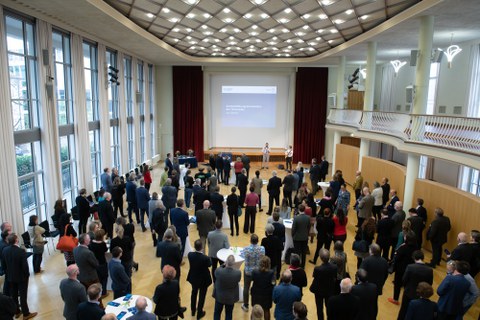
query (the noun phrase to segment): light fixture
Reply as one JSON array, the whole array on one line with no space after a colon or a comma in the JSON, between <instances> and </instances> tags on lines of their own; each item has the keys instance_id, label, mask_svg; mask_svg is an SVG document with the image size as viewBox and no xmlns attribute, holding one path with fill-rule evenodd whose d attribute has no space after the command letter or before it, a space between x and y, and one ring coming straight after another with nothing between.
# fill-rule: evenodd
<instances>
[{"instance_id":1,"label":"light fixture","mask_svg":"<svg viewBox=\"0 0 480 320\"><path fill-rule=\"evenodd\" d=\"M390 61L390 62L393 67L395 72L395 76L396 76L398 72L407 62L406 61L394 60Z\"/></svg>"},{"instance_id":2,"label":"light fixture","mask_svg":"<svg viewBox=\"0 0 480 320\"><path fill-rule=\"evenodd\" d=\"M146 16L151 19L152 18L154 17L154 14L150 13L147 13Z\"/></svg>"},{"instance_id":3,"label":"light fixture","mask_svg":"<svg viewBox=\"0 0 480 320\"><path fill-rule=\"evenodd\" d=\"M364 69L360 69L359 71L362 76L363 79L366 79L367 75L366 68L362 68Z\"/></svg>"},{"instance_id":4,"label":"light fixture","mask_svg":"<svg viewBox=\"0 0 480 320\"><path fill-rule=\"evenodd\" d=\"M462 51L462 49L457 45L451 45L444 51L439 48L437 49L443 52L447 58L448 64L448 68L451 68L453 59L456 55Z\"/></svg>"}]
</instances>

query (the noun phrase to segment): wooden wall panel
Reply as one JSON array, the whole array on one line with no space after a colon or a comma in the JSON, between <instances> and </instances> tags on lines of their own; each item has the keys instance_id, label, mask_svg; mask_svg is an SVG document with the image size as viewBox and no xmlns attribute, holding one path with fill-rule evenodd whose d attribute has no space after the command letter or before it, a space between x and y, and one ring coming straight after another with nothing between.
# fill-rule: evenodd
<instances>
[{"instance_id":1,"label":"wooden wall panel","mask_svg":"<svg viewBox=\"0 0 480 320\"><path fill-rule=\"evenodd\" d=\"M373 190L373 183L377 180L380 184L383 177L388 177L391 188L397 190L397 194L402 202L404 198L405 181L406 171L406 167L393 162L373 157L365 156L362 160L362 167L361 169L364 180L368 182L371 190ZM407 211L410 208L406 208Z\"/></svg>"},{"instance_id":2,"label":"wooden wall panel","mask_svg":"<svg viewBox=\"0 0 480 320\"><path fill-rule=\"evenodd\" d=\"M355 178L355 172L357 171L359 163L359 148L353 146L342 144L338 144L334 147L336 148L335 167L338 170L342 170L344 179L350 186L354 182ZM330 178L332 174L333 176L333 172L330 172Z\"/></svg>"},{"instance_id":3,"label":"wooden wall panel","mask_svg":"<svg viewBox=\"0 0 480 320\"><path fill-rule=\"evenodd\" d=\"M415 199L420 198L424 199L424 206L427 210L428 217L427 226L430 224L434 217L434 212L435 208L439 207L443 209L446 216L450 218L452 228L448 237L448 242L444 247L452 251L457 245L457 237L458 233L463 231L469 233L473 229L480 229L480 198L456 188L429 180L417 179L415 183ZM424 248L431 249L430 242L424 244Z\"/></svg>"}]
</instances>

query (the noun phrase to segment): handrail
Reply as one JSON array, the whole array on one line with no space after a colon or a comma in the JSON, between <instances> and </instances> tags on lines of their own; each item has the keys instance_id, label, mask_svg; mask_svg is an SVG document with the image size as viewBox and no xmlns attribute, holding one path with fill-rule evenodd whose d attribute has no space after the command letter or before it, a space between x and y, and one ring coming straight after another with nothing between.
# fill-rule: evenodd
<instances>
[{"instance_id":1,"label":"handrail","mask_svg":"<svg viewBox=\"0 0 480 320\"><path fill-rule=\"evenodd\" d=\"M480 118L452 117L447 116L408 114L393 112L371 111L365 111L342 109L331 109L328 118L328 124L342 125L354 127L361 131L366 131L392 135L406 142L427 145L480 155Z\"/></svg>"}]
</instances>

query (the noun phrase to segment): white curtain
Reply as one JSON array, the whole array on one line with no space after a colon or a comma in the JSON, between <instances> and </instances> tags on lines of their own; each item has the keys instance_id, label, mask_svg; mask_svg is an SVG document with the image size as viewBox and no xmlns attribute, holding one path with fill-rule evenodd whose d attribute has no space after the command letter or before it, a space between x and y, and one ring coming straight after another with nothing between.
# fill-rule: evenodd
<instances>
[{"instance_id":1,"label":"white curtain","mask_svg":"<svg viewBox=\"0 0 480 320\"><path fill-rule=\"evenodd\" d=\"M468 111L467 113L468 117L480 117L480 45L476 44L471 47L470 65L469 70L471 71L470 80L470 87L468 91Z\"/></svg>"},{"instance_id":2,"label":"white curtain","mask_svg":"<svg viewBox=\"0 0 480 320\"><path fill-rule=\"evenodd\" d=\"M25 229L21 204L19 186L17 178L16 159L15 147L13 135L13 121L10 102L10 89L7 54L7 48L5 28L5 23L2 6L0 6L0 101L0 111L1 115L0 122L0 144L2 147L2 152L0 152L0 161L2 168L2 180L5 182L0 184L0 215L1 221L7 221L11 223L15 232L21 234Z\"/></svg>"},{"instance_id":3,"label":"white curtain","mask_svg":"<svg viewBox=\"0 0 480 320\"><path fill-rule=\"evenodd\" d=\"M389 64L383 66L382 71L381 89L380 104L380 111L396 111L395 107L392 105L394 100L394 95L395 79L395 75L393 67Z\"/></svg>"},{"instance_id":4,"label":"white curtain","mask_svg":"<svg viewBox=\"0 0 480 320\"><path fill-rule=\"evenodd\" d=\"M145 143L145 157L147 161L153 157L151 153L150 143L151 139L150 134L150 125L151 127L150 118L150 93L149 78L149 74L148 63L144 62L143 64L144 86L144 94L143 98L144 104L144 121Z\"/></svg>"},{"instance_id":5,"label":"white curtain","mask_svg":"<svg viewBox=\"0 0 480 320\"><path fill-rule=\"evenodd\" d=\"M97 59L98 73L98 91L99 107L100 133L102 150L101 154L103 167L110 167L113 165L113 161L110 146L111 146L110 133L110 121L108 99L107 75L106 50L106 46L103 44L98 44L97 51L98 61Z\"/></svg>"},{"instance_id":6,"label":"white curtain","mask_svg":"<svg viewBox=\"0 0 480 320\"><path fill-rule=\"evenodd\" d=\"M89 132L86 108L86 94L85 77L83 59L83 41L81 36L76 34L72 34L71 39L71 59L73 62L72 71L73 77L73 91L74 103L73 107L74 111L75 121L76 147L78 163L78 184L80 189L85 188L89 194L93 192L92 175L89 136Z\"/></svg>"}]
</instances>

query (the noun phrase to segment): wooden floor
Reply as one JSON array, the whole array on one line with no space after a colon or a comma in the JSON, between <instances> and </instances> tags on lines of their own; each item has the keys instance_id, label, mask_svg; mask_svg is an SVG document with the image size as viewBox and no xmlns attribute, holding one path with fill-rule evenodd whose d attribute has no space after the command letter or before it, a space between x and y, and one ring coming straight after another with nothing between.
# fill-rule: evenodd
<instances>
[{"instance_id":1,"label":"wooden floor","mask_svg":"<svg viewBox=\"0 0 480 320\"><path fill-rule=\"evenodd\" d=\"M50 254L45 250L42 268L45 272L30 277L28 299L30 310L40 313L35 319L43 319L47 320L62 319L63 302L59 293L59 282L66 277L64 259L62 254L50 248ZM163 281L160 270L160 259L155 257L155 252L149 232L142 233L140 227L136 225L136 237L137 245L135 251L135 259L139 264L139 271L133 273L133 293L143 295L152 298L155 287ZM393 295L393 276L389 276L384 288L384 294L379 299L379 310L378 319L396 319L400 307L393 305L386 300ZM348 264L349 272L353 276L356 270L356 259L351 249L354 232L355 217L351 213L349 217L348 234L345 246L348 257ZM190 297L191 285L185 280L189 268L188 259L182 267L181 284L181 296L182 304L188 308L185 319L192 319L190 310ZM316 311L314 295L306 289L302 301L308 306L308 319L316 319ZM213 319L214 300L211 296L213 286L209 286L205 308L207 315L204 319ZM265 211L257 215L256 231L261 239L264 235L264 230L267 217ZM237 237L230 237L227 231L232 246L245 246L249 244L249 236L242 233ZM445 262L441 266L434 270L434 289L436 289L445 275ZM243 311L238 302L234 309L234 319L250 319L250 314ZM478 301L465 318L469 320L477 319L480 309ZM151 192L159 190L158 184L160 171L158 166L153 172L154 181ZM306 263L306 270L310 284L312 279L313 265ZM267 180L271 175L271 170L262 170L261 177ZM268 200L266 192L262 192L262 203L268 205ZM190 236L192 242L199 237L196 229ZM223 194L229 194L229 187L222 185L221 190ZM315 243L309 244L311 253L315 251ZM111 292L105 301L110 301L113 296ZM427 262L431 259L430 253L426 252ZM253 170L258 167L260 163L253 163ZM240 219L240 227L243 227L243 215ZM0 284L3 285L3 277L0 277ZM283 176L284 172L279 172L279 176ZM436 295L432 298L436 301L438 297ZM311 260L311 255L306 257ZM271 311L273 316L273 307Z\"/></svg>"}]
</instances>

